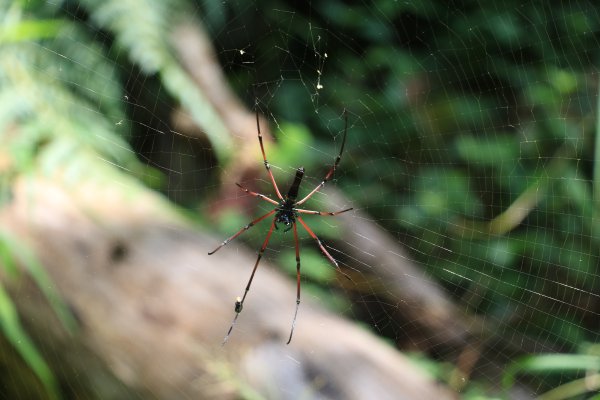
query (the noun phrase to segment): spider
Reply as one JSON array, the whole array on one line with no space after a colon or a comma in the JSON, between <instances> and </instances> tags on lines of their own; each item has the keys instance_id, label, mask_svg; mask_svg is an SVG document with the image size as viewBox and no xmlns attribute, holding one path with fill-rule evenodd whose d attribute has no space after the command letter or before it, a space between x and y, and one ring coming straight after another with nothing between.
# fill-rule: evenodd
<instances>
[{"instance_id":1,"label":"spider","mask_svg":"<svg viewBox=\"0 0 600 400\"><path fill-rule=\"evenodd\" d=\"M343 137L339 155L337 156L333 165L319 184L301 200L297 201L299 189L305 172L303 166L297 169L294 179L286 196L282 196L271 170L270 165L267 160L260 128L258 110L256 111L256 119L258 138L266 170L278 199L277 201L263 194L251 191L240 184L236 183L239 188L248 194L275 205L274 209L250 222L233 235L226 239L215 249L207 254L213 254L256 224L272 216L273 218L268 232L260 249L242 298L237 297L234 306L235 316L222 344L226 343L241 312L260 260L267 246L274 229L279 229L278 224L285 225L284 232L293 231L295 247L297 278L297 285L296 306L291 329L287 344L291 342L294 331L298 311L300 303L300 254L297 227L298 221L311 237L315 240L321 251L327 258L347 279L351 278L343 272L336 261L325 248L320 240L299 214L308 214L326 216L335 216L349 211L354 208L349 208L335 212L327 212L297 208L309 199L331 179L340 161L346 139L348 119L346 109L343 113L345 124Z\"/></svg>"}]
</instances>

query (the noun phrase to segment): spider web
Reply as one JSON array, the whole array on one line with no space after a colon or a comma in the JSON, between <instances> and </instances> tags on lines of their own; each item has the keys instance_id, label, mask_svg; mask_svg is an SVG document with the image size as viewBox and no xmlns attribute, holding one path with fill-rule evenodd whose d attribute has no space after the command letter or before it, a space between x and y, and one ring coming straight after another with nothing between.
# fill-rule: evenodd
<instances>
[{"instance_id":1,"label":"spider web","mask_svg":"<svg viewBox=\"0 0 600 400\"><path fill-rule=\"evenodd\" d=\"M285 194L299 165L307 169L300 196L317 186L339 152L344 128L343 109L349 112L348 140L335 176L304 208L332 211L354 206L352 231L345 231L336 217L308 217L304 218L355 282L344 283L300 227L303 267L303 289L309 298L336 313L355 321L433 370L434 376L467 396L496 393L498 378L522 367L526 378L519 383L539 394L599 371L548 365L532 373L519 363L522 356L545 354L598 357L599 308L598 233L596 219L599 206L596 142L596 121L599 8L588 2L566 2L555 7L527 2L492 5L480 1L451 6L441 2L349 4L338 2L295 6L281 2L205 2L189 3L194 18L203 23L231 88L249 109L258 108L275 141L264 144L280 191ZM219 160L216 148L205 135L190 135L185 124L187 114L162 85L159 73L145 73L144 67L112 57L120 47L81 10L66 4L56 12L90 30L107 49L104 58L114 66L124 85L122 100L126 112L122 129L138 157L153 172L145 176L172 201L191 210L201 210L199 218L205 227L218 227L220 241L254 218L269 211L271 205L238 192L235 182L275 198L260 158L255 158L257 172L241 176ZM295 280L294 245L291 234L274 233L264 258ZM227 246L226 252L245 247L258 250L270 225L264 221ZM450 327L428 320L426 303L440 295L449 305L447 318L461 317ZM356 247L359 239L374 243L375 253ZM239 321L236 329L257 329L251 321ZM432 292L412 293L425 281ZM336 209L331 209L333 193L342 193ZM255 131L247 139L258 153ZM246 276L231 284L243 287ZM368 236L376 227L379 237Z\"/></svg>"},{"instance_id":2,"label":"spider web","mask_svg":"<svg viewBox=\"0 0 600 400\"><path fill-rule=\"evenodd\" d=\"M382 3L380 7L332 4L311 10L268 7L257 13L253 8L230 4L219 12L198 12L204 16L224 69L238 94L250 105L255 95L261 112L267 116L277 140L302 156L267 149L282 193L302 158L311 157L304 189L317 184L325 168L320 163L330 163L339 146L341 109L348 108L351 118L348 146L335 178L322 192L325 197L332 186L345 192L365 223L382 226L397 246L382 249L397 254L397 274L410 283L411 277L401 265L408 263L444 289L446 296L475 320L484 320L488 331L473 341L472 347L454 348L449 336L425 330L403 307L419 309L420 305L380 277L380 258L348 252L352 245L336 228L336 220L310 221L329 244L329 251L364 278L367 289L344 289L310 275L303 282L318 300L342 314L366 323L371 330L405 349L430 352L443 359L457 353L476 353L479 379L493 379L495 367L505 368L521 354L554 353L584 354L586 344L598 341L595 237L585 216L589 209L572 195L575 186L585 192L591 183L590 168L595 156L585 146L593 139L594 125L582 122L595 114L595 76L586 52L596 44L583 6L556 11L528 6L509 14L505 8L482 10L477 20L473 10L433 6L434 12L409 6L405 9ZM274 236L266 257L294 275L291 237ZM564 378L543 375L531 385L540 392L575 378L564 370ZM260 215L251 203L225 231L233 232L248 215ZM268 223L243 238L257 249L267 228ZM288 123L307 125L317 139L298 137ZM354 21L354 31L332 21L336 12ZM566 43L580 42L584 52L570 58ZM314 250L308 262L327 268ZM272 189L263 173L259 187L268 194ZM322 196L311 203L316 210L326 208ZM538 71L542 81L531 81ZM390 18L383 8L394 10Z\"/></svg>"}]
</instances>

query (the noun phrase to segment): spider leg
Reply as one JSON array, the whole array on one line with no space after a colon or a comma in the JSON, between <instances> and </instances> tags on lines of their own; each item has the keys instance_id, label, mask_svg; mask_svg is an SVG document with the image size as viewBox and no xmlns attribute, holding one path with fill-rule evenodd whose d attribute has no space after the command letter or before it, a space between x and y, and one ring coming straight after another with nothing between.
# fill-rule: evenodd
<instances>
[{"instance_id":1,"label":"spider leg","mask_svg":"<svg viewBox=\"0 0 600 400\"><path fill-rule=\"evenodd\" d=\"M353 210L353 208L349 208L340 211L334 212L328 212L311 210L299 209L295 209L296 212L304 214L309 214L325 216L335 216L344 213L348 211Z\"/></svg>"},{"instance_id":2,"label":"spider leg","mask_svg":"<svg viewBox=\"0 0 600 400\"><path fill-rule=\"evenodd\" d=\"M293 229L295 245L296 257L297 281L297 291L296 306L293 320L289 338L286 344L290 343L292 338L296 322L297 315L300 303L300 293L301 289L300 278L300 258L299 243L296 223L293 223Z\"/></svg>"},{"instance_id":3,"label":"spider leg","mask_svg":"<svg viewBox=\"0 0 600 400\"><path fill-rule=\"evenodd\" d=\"M271 181L277 196L280 200L284 200L279 190L271 170L270 165L267 160L266 155L264 148L262 134L260 129L258 108L256 111L256 121L257 125L258 137L259 141L264 162L264 164Z\"/></svg>"},{"instance_id":4,"label":"spider leg","mask_svg":"<svg viewBox=\"0 0 600 400\"><path fill-rule=\"evenodd\" d=\"M239 236L257 223L274 214L277 210L278 209L274 209L266 214L250 222L239 230L237 233L231 236L222 242L216 249L211 252L208 253L208 255L211 255L218 251L221 248Z\"/></svg>"},{"instance_id":5,"label":"spider leg","mask_svg":"<svg viewBox=\"0 0 600 400\"><path fill-rule=\"evenodd\" d=\"M240 300L239 296L236 300L234 309L236 314L228 331L222 343L223 346L227 341L231 333L239 315L243 309L243 305L246 297L248 293L256 271L261 258L267 246L273 231L275 224L275 218L274 218L266 237L262 245L258 254L257 259L254 266L243 296Z\"/></svg>"},{"instance_id":6,"label":"spider leg","mask_svg":"<svg viewBox=\"0 0 600 400\"><path fill-rule=\"evenodd\" d=\"M235 184L242 190L250 195L254 197L257 197L261 199L269 202L276 205L280 204L276 201L260 193L254 192L244 187L241 184L237 183Z\"/></svg>"},{"instance_id":7,"label":"spider leg","mask_svg":"<svg viewBox=\"0 0 600 400\"><path fill-rule=\"evenodd\" d=\"M316 186L309 194L295 204L300 205L307 201L311 197L320 189L324 186L326 182L330 180L335 170L341 159L341 156L343 152L346 140L347 129L348 121L347 110L344 109L343 116L344 114L345 123L344 134L339 154L336 158L334 164L325 176L321 183Z\"/></svg>"},{"instance_id":8,"label":"spider leg","mask_svg":"<svg viewBox=\"0 0 600 400\"><path fill-rule=\"evenodd\" d=\"M337 262L329 253L324 247L320 240L312 230L308 226L299 215L296 218L302 225L312 238L315 239L320 249L323 253L336 268L338 271L348 279L352 281L349 275L348 275L342 271Z\"/></svg>"}]
</instances>

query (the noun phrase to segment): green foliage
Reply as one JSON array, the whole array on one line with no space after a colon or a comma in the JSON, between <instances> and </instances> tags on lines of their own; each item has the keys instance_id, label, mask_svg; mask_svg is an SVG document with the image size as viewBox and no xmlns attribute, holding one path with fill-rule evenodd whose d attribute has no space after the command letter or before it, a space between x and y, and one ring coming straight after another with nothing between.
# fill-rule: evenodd
<instances>
[{"instance_id":1,"label":"green foliage","mask_svg":"<svg viewBox=\"0 0 600 400\"><path fill-rule=\"evenodd\" d=\"M575 376L573 372L592 374L598 374L600 371L600 358L596 355L574 354L541 354L543 355L528 356L517 360L508 367L502 380L503 387L507 389L514 385L517 374L540 374L549 373L563 375L570 375ZM570 396L564 397L554 397L557 398L572 398L573 396L583 394L594 389L583 384L580 385L578 393L570 393ZM600 387L597 383L596 387Z\"/></svg>"},{"instance_id":2,"label":"green foliage","mask_svg":"<svg viewBox=\"0 0 600 400\"><path fill-rule=\"evenodd\" d=\"M1 264L11 279L15 279L19 274L18 264L24 267L42 291L65 327L72 332L75 328L75 321L60 299L42 266L28 248L8 232L0 229L0 256ZM52 372L22 326L13 302L0 283L0 329L7 340L12 344L43 384L50 398L59 398L59 391Z\"/></svg>"},{"instance_id":3,"label":"green foliage","mask_svg":"<svg viewBox=\"0 0 600 400\"><path fill-rule=\"evenodd\" d=\"M63 304L52 283L41 264L27 246L19 242L17 238L13 237L10 233L0 229L0 257L5 262L4 267L11 277L16 277L18 274L15 264L17 263L24 267L26 271L35 282L47 299L55 312L63 324L69 331L73 331L76 327L76 323L65 305Z\"/></svg>"},{"instance_id":4,"label":"green foliage","mask_svg":"<svg viewBox=\"0 0 600 400\"><path fill-rule=\"evenodd\" d=\"M289 166L295 168L306 165L304 164L314 165L314 152L306 151L298 151L298 149L310 149L312 145L312 138L311 134L306 127L298 124L286 123L281 123L278 127L278 132L276 133L277 143L275 146L270 145L268 150L270 163L276 166ZM293 173L289 173L291 178Z\"/></svg>"},{"instance_id":5,"label":"green foliage","mask_svg":"<svg viewBox=\"0 0 600 400\"><path fill-rule=\"evenodd\" d=\"M59 399L59 393L57 385L52 372L20 323L18 315L13 303L8 294L0 284L0 329L7 340L16 348L19 353L43 384L50 398L55 399Z\"/></svg>"},{"instance_id":6,"label":"green foliage","mask_svg":"<svg viewBox=\"0 0 600 400\"><path fill-rule=\"evenodd\" d=\"M69 145L66 152L47 153L58 160L68 157L70 152L79 148L96 144L101 152L108 148L101 139L105 138L108 124L100 119L99 124L86 131L90 135L81 135L84 124L94 120L87 100L77 96L65 85L57 84L61 73L60 60L43 54L49 49L35 45L32 40L52 39L58 49L68 41L66 33L74 27L64 21L56 20L21 20L22 13L14 6L3 15L5 21L0 36L0 88L0 139L5 146L3 156L10 156L9 166L1 171L2 180L7 183L1 187L2 197L7 198L10 176L29 173L37 162L37 155L55 144ZM54 289L42 266L28 248L8 232L0 230L0 249L2 265L9 278L16 278L19 272L17 265L24 267L44 294L65 327L70 330L74 329L75 323ZM17 350L45 387L50 398L58 398L59 391L51 370L21 325L14 305L4 288L0 286L0 328L4 336ZM78 56L86 53L75 51L73 55L85 67L85 61ZM73 63L64 63L67 72L77 73L71 69ZM115 160L124 159L120 154L115 154ZM58 127L56 131L49 129L49 124ZM75 47L82 43L71 40ZM72 119L65 116L74 114Z\"/></svg>"},{"instance_id":7,"label":"green foliage","mask_svg":"<svg viewBox=\"0 0 600 400\"><path fill-rule=\"evenodd\" d=\"M508 133L506 134L497 134L491 137L478 137L470 135L460 136L456 137L456 147L459 155L466 164L482 167L510 167L519 156L519 145L514 139L514 135Z\"/></svg>"},{"instance_id":8,"label":"green foliage","mask_svg":"<svg viewBox=\"0 0 600 400\"><path fill-rule=\"evenodd\" d=\"M123 96L124 90L118 78L118 65L108 57L102 43L98 43L85 27L66 19L52 18L56 13L57 5L39 4L35 2L15 2L0 6L0 129L0 157L3 161L0 170L0 197L2 203L10 201L10 189L15 177L25 178L30 174L61 175L68 186L93 181L114 184L119 181L118 175L125 171L145 179L156 173L139 163L125 140L130 128L127 121ZM22 241L6 230L0 230L0 264L8 279L18 279L20 268L24 269L37 285L66 329L73 332L75 322L58 295L42 264ZM44 386L50 398L59 398L60 394L57 383L50 368L22 326L13 301L4 287L0 285L0 331L14 347ZM127 186L133 190L135 186L128 182Z\"/></svg>"},{"instance_id":9,"label":"green foliage","mask_svg":"<svg viewBox=\"0 0 600 400\"><path fill-rule=\"evenodd\" d=\"M195 122L205 131L221 161L226 162L232 149L231 139L221 119L173 54L171 42L177 26L187 23L199 23L190 19L186 9L186 2L178 0L165 1L141 0L112 0L99 2L95 0L81 0L90 13L93 20L101 27L113 33L119 46L127 52L131 61L137 65L147 74L159 73L162 83L172 96L180 102Z\"/></svg>"},{"instance_id":10,"label":"green foliage","mask_svg":"<svg viewBox=\"0 0 600 400\"><path fill-rule=\"evenodd\" d=\"M301 252L301 275L316 282L325 283L332 280L335 276L335 270L322 255L316 250L309 249L303 246ZM278 264L284 267L285 271L292 276L296 276L295 250L289 248L289 250L282 252L278 259ZM290 236L289 240L293 240Z\"/></svg>"},{"instance_id":11,"label":"green foliage","mask_svg":"<svg viewBox=\"0 0 600 400\"><path fill-rule=\"evenodd\" d=\"M510 332L572 353L584 341L598 341L597 310L590 307L600 289L598 265L600 192L600 125L594 126L597 110L596 68L599 58L600 20L598 7L591 2L540 3L467 1L450 6L442 1L397 2L381 0L356 4L336 0L311 5L268 0L249 8L246 2L119 0L82 0L85 21L64 10L70 2L19 1L2 8L3 26L0 35L0 138L11 156L11 169L0 174L2 187L15 174L24 174L39 166L47 174L62 170L73 185L89 176L106 177L107 172L89 160L98 158L143 180L160 182L157 172L139 164L124 138L137 134L124 94L123 77L134 66L178 101L207 135L220 162L226 162L232 149L223 124L173 55L172 38L191 6L207 23L234 88L244 94L255 84L261 107L277 117L276 144L269 144L277 177L290 178L296 166L305 165L310 177L320 178L319 169L339 144L343 108L350 109L350 132L337 183L380 224L399 237L430 275L436 278L465 310L494 323L494 332ZM506 371L505 384L511 386L517 376L545 371L575 371L580 356L545 355L518 361ZM306 279L315 285L315 293L332 278L317 250L304 252ZM273 239L274 246L284 247L280 262L295 276L294 250L289 235ZM17 270L13 247L0 243L0 260L10 276ZM325 239L336 239L338 233L333 223L315 219L310 225ZM241 215L228 215L222 221L224 231L234 231L250 219ZM232 54L231 49L251 49L253 71ZM260 245L265 229L247 233L249 242ZM563 383L551 373L549 386ZM477 389L465 398L484 398ZM7 201L9 194L0 189L0 201ZM5 316L15 330L19 321ZM38 273L40 287L48 284Z\"/></svg>"}]
</instances>

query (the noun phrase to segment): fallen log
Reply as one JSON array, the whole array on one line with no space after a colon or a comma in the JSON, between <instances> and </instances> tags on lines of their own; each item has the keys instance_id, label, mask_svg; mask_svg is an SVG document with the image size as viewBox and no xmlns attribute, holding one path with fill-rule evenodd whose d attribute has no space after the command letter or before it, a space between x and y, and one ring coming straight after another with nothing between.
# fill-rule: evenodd
<instances>
[{"instance_id":1,"label":"fallen log","mask_svg":"<svg viewBox=\"0 0 600 400\"><path fill-rule=\"evenodd\" d=\"M163 399L194 398L238 398L244 393L258 394L267 398L377 399L450 399L453 394L438 384L399 352L373 335L332 313L323 310L308 297L302 303L293 342L285 346L295 305L295 287L267 262L260 266L249 299L227 344L220 346L233 313L233 301L245 284L254 255L237 244L211 258L206 252L217 244L216 240L191 226L163 198L139 186L133 179L125 177L102 181L91 179L71 185L57 173L53 176L34 175L14 181L12 201L0 212L0 222L31 247L44 266L62 297L79 321L79 329L70 336L60 329L60 323L50 315L43 296L35 295L35 285L21 285L13 289L24 320L52 365L64 372L62 387L67 389L71 380L85 379L98 398L111 398L102 394L101 379L94 379L79 358L95 360L96 369L115 382L112 387L126 392Z\"/></svg>"}]
</instances>

